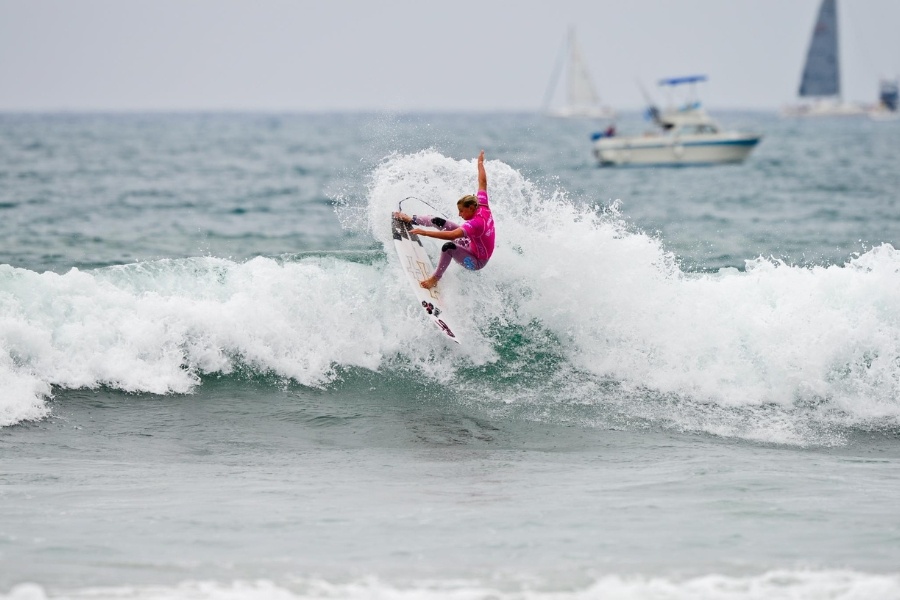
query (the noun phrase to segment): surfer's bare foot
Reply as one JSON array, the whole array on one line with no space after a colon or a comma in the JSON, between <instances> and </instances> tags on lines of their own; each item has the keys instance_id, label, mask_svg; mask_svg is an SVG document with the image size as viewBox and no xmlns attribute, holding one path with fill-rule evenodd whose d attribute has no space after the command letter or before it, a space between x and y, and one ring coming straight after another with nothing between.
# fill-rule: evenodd
<instances>
[{"instance_id":1,"label":"surfer's bare foot","mask_svg":"<svg viewBox=\"0 0 900 600\"><path fill-rule=\"evenodd\" d=\"M412 218L404 213L400 212L393 212L392 214L394 218L396 218L400 219L400 220L408 223L411 222Z\"/></svg>"},{"instance_id":2,"label":"surfer's bare foot","mask_svg":"<svg viewBox=\"0 0 900 600\"><path fill-rule=\"evenodd\" d=\"M421 287L426 289L430 289L436 286L439 280L433 276L420 282Z\"/></svg>"}]
</instances>

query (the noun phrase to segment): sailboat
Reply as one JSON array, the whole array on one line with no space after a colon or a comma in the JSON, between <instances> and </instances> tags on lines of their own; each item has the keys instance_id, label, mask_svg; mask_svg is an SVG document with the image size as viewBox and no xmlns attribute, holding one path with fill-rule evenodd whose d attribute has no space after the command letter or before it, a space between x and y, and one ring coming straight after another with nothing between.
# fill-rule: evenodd
<instances>
[{"instance_id":1,"label":"sailboat","mask_svg":"<svg viewBox=\"0 0 900 600\"><path fill-rule=\"evenodd\" d=\"M602 105L589 73L576 38L574 28L570 28L566 42L565 51L558 62L545 95L543 106L544 113L555 117L572 118L613 118L616 114L611 108ZM566 104L556 108L550 108L550 103L558 85L564 61L567 65L566 82Z\"/></svg>"},{"instance_id":2,"label":"sailboat","mask_svg":"<svg viewBox=\"0 0 900 600\"><path fill-rule=\"evenodd\" d=\"M781 114L790 117L818 117L857 116L866 114L865 108L859 105L846 103L841 98L838 22L838 17L836 0L822 0L813 30L799 89L799 95L804 101L797 105L785 108Z\"/></svg>"}]
</instances>

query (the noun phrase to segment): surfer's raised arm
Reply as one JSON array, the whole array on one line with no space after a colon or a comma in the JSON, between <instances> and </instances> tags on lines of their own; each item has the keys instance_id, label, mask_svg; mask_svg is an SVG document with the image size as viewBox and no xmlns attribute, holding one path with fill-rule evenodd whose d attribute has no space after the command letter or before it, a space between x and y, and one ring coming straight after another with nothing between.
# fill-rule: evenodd
<instances>
[{"instance_id":1,"label":"surfer's raised arm","mask_svg":"<svg viewBox=\"0 0 900 600\"><path fill-rule=\"evenodd\" d=\"M482 150L479 155L477 160L478 170L478 177L479 191L487 191L487 182L486 173L484 167L484 151Z\"/></svg>"}]
</instances>

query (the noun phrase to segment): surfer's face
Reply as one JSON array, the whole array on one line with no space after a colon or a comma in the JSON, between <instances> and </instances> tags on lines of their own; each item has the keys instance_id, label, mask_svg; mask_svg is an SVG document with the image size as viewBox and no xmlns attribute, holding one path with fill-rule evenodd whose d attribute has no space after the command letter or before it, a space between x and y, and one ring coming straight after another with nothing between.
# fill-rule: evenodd
<instances>
[{"instance_id":1,"label":"surfer's face","mask_svg":"<svg viewBox=\"0 0 900 600\"><path fill-rule=\"evenodd\" d=\"M470 207L460 206L458 213L461 218L467 221L470 220L474 217L478 207Z\"/></svg>"}]
</instances>

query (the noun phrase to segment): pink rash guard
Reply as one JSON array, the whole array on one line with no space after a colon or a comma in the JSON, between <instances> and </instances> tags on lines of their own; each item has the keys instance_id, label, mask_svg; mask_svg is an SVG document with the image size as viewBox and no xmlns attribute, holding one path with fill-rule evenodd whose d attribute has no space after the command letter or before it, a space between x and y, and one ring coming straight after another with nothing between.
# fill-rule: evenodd
<instances>
[{"instance_id":1,"label":"pink rash guard","mask_svg":"<svg viewBox=\"0 0 900 600\"><path fill-rule=\"evenodd\" d=\"M481 189L477 193L479 205L473 218L460 225L469 241L469 251L478 259L485 262L492 256L495 243L495 229L491 211L489 205L487 192Z\"/></svg>"}]
</instances>

